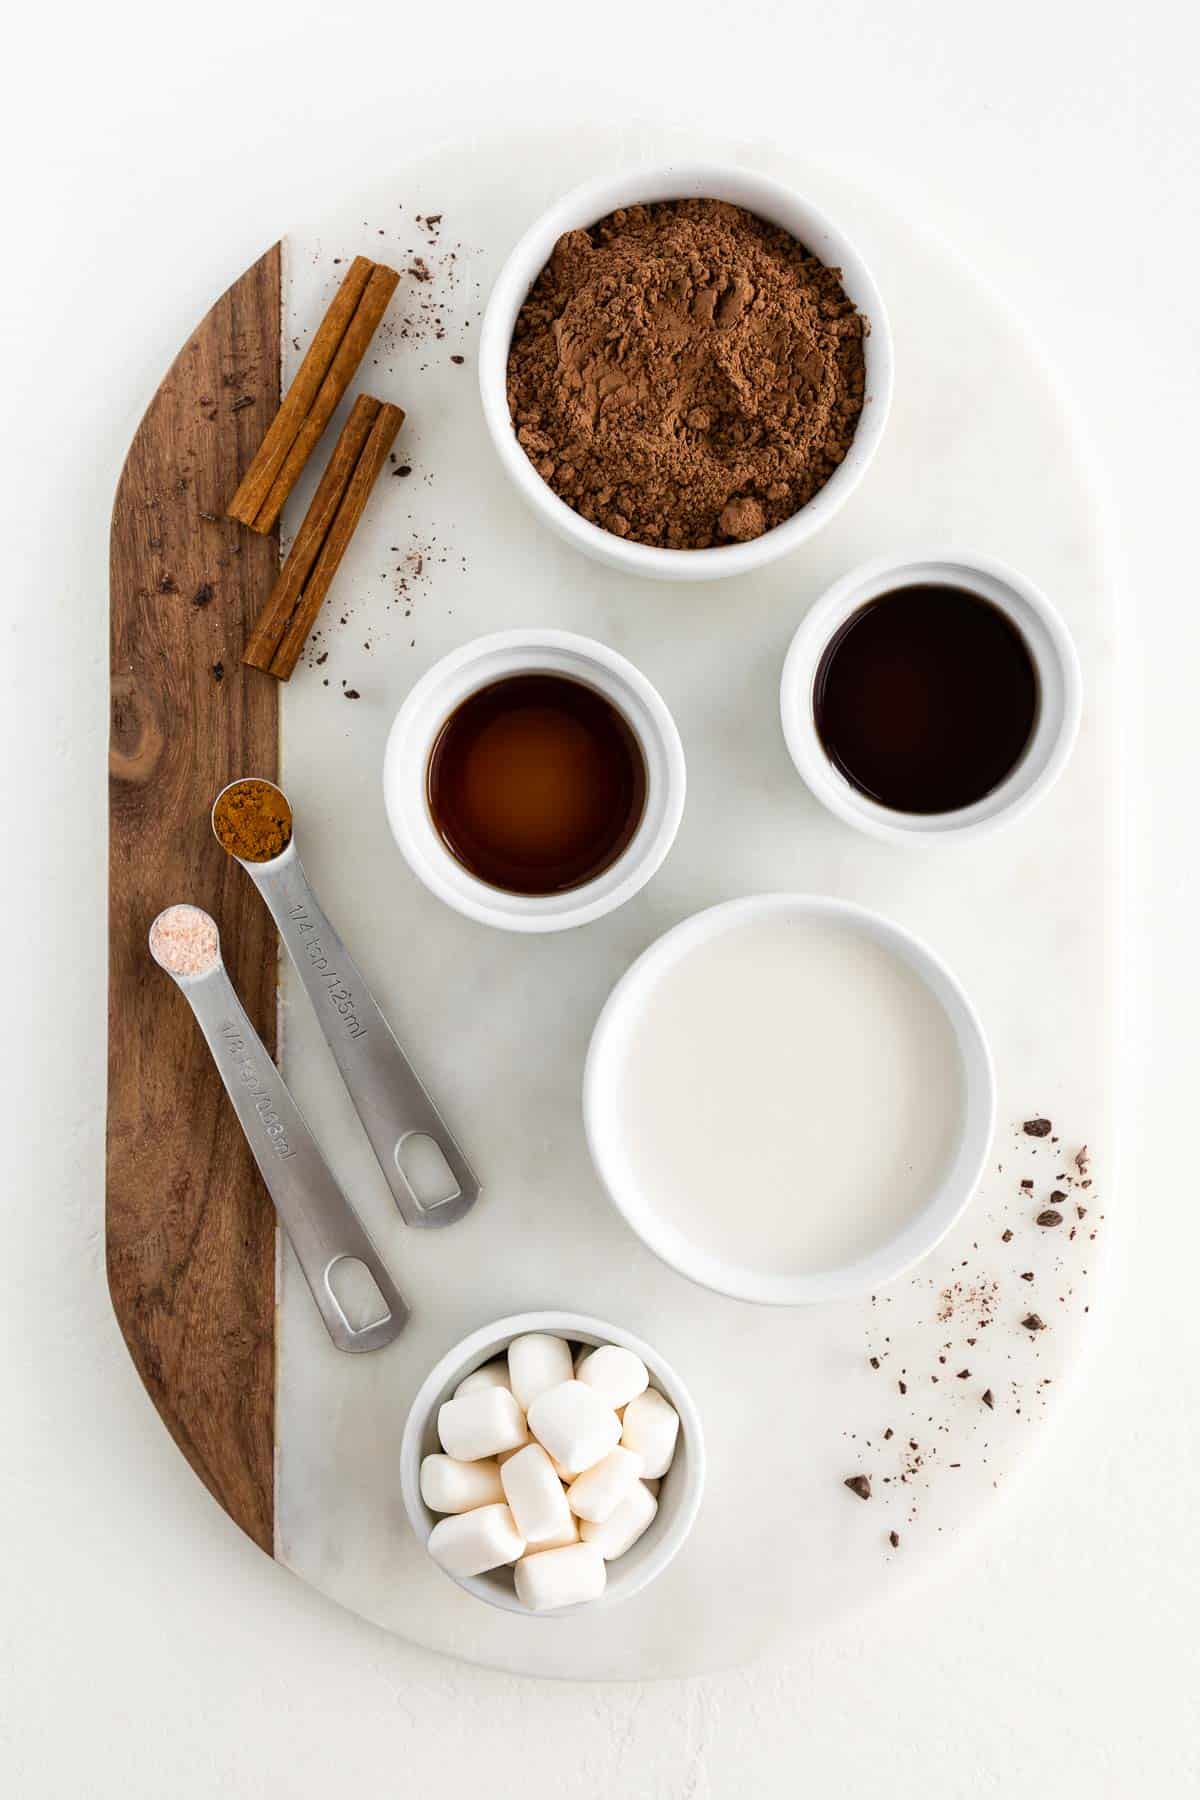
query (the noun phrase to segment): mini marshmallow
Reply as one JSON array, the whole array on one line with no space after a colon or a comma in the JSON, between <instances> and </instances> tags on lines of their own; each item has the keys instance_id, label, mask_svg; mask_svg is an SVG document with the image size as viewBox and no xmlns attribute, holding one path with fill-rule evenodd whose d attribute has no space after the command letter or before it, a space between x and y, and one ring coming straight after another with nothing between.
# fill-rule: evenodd
<instances>
[{"instance_id":1,"label":"mini marshmallow","mask_svg":"<svg viewBox=\"0 0 1200 1800\"><path fill-rule=\"evenodd\" d=\"M581 1542L570 1546L537 1552L520 1560L515 1569L516 1596L526 1608L536 1613L598 1599L603 1592L606 1582L606 1566L603 1556L595 1546Z\"/></svg>"},{"instance_id":2,"label":"mini marshmallow","mask_svg":"<svg viewBox=\"0 0 1200 1800\"><path fill-rule=\"evenodd\" d=\"M625 1448L617 1447L576 1479L566 1491L566 1499L572 1512L580 1519L598 1524L604 1523L629 1495L642 1473L643 1463L640 1455Z\"/></svg>"},{"instance_id":3,"label":"mini marshmallow","mask_svg":"<svg viewBox=\"0 0 1200 1800\"><path fill-rule=\"evenodd\" d=\"M508 1347L508 1364L509 1386L525 1412L540 1394L572 1378L573 1368L570 1347L566 1340L546 1334L532 1333L514 1339Z\"/></svg>"},{"instance_id":4,"label":"mini marshmallow","mask_svg":"<svg viewBox=\"0 0 1200 1800\"><path fill-rule=\"evenodd\" d=\"M461 1461L445 1455L431 1454L423 1459L420 1471L420 1491L425 1504L433 1511L444 1514L458 1514L486 1504L505 1501L498 1464L493 1460Z\"/></svg>"},{"instance_id":5,"label":"mini marshmallow","mask_svg":"<svg viewBox=\"0 0 1200 1800\"><path fill-rule=\"evenodd\" d=\"M674 1408L655 1389L648 1389L629 1403L623 1414L621 1445L642 1455L644 1465L643 1474L648 1478L660 1477L668 1471L673 1458L679 1427L679 1418Z\"/></svg>"},{"instance_id":6,"label":"mini marshmallow","mask_svg":"<svg viewBox=\"0 0 1200 1800\"><path fill-rule=\"evenodd\" d=\"M454 1399L483 1387L499 1387L506 1388L510 1386L507 1362L503 1356L481 1366L464 1378L454 1391Z\"/></svg>"},{"instance_id":7,"label":"mini marshmallow","mask_svg":"<svg viewBox=\"0 0 1200 1800\"><path fill-rule=\"evenodd\" d=\"M545 1450L539 1444L528 1444L507 1461L500 1473L504 1495L519 1529L531 1550L547 1549L577 1541L579 1534L563 1487Z\"/></svg>"},{"instance_id":8,"label":"mini marshmallow","mask_svg":"<svg viewBox=\"0 0 1200 1800\"><path fill-rule=\"evenodd\" d=\"M439 1520L429 1535L427 1549L435 1561L450 1574L460 1578L470 1577L518 1560L524 1555L525 1545L507 1504L500 1503L483 1506Z\"/></svg>"},{"instance_id":9,"label":"mini marshmallow","mask_svg":"<svg viewBox=\"0 0 1200 1800\"><path fill-rule=\"evenodd\" d=\"M622 1423L593 1389L571 1378L541 1394L531 1404L527 1427L555 1462L572 1475L581 1474L619 1444Z\"/></svg>"},{"instance_id":10,"label":"mini marshmallow","mask_svg":"<svg viewBox=\"0 0 1200 1800\"><path fill-rule=\"evenodd\" d=\"M460 1461L471 1461L494 1456L501 1452L522 1445L527 1437L524 1415L512 1393L505 1388L486 1386L447 1401L440 1407L438 1415L438 1436L446 1453Z\"/></svg>"},{"instance_id":11,"label":"mini marshmallow","mask_svg":"<svg viewBox=\"0 0 1200 1800\"><path fill-rule=\"evenodd\" d=\"M602 1524L586 1521L579 1526L581 1540L597 1548L607 1562L623 1556L648 1528L657 1514L658 1502L650 1487L658 1485L639 1481L620 1504Z\"/></svg>"},{"instance_id":12,"label":"mini marshmallow","mask_svg":"<svg viewBox=\"0 0 1200 1800\"><path fill-rule=\"evenodd\" d=\"M633 1352L617 1345L601 1345L583 1358L576 1368L576 1379L594 1388L601 1398L615 1410L619 1410L647 1389L649 1378L646 1366Z\"/></svg>"}]
</instances>

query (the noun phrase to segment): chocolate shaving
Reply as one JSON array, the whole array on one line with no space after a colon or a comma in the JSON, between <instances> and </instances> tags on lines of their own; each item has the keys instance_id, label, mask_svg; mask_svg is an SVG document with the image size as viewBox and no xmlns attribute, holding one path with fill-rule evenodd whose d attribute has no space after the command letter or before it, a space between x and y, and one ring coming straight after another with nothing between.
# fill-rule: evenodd
<instances>
[{"instance_id":1,"label":"chocolate shaving","mask_svg":"<svg viewBox=\"0 0 1200 1800\"><path fill-rule=\"evenodd\" d=\"M1026 1135L1037 1138L1042 1138L1048 1136L1052 1129L1052 1122L1044 1118L1034 1118L1024 1122L1023 1130Z\"/></svg>"},{"instance_id":2,"label":"chocolate shaving","mask_svg":"<svg viewBox=\"0 0 1200 1800\"><path fill-rule=\"evenodd\" d=\"M864 1475L855 1475L844 1479L844 1485L858 1497L864 1501L871 1499L871 1489L869 1477Z\"/></svg>"}]
</instances>

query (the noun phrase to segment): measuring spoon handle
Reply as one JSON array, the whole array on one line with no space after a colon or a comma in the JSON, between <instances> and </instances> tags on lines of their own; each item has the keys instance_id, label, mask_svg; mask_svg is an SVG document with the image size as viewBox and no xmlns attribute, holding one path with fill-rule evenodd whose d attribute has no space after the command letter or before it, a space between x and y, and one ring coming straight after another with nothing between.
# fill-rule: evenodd
<instances>
[{"instance_id":1,"label":"measuring spoon handle","mask_svg":"<svg viewBox=\"0 0 1200 1800\"><path fill-rule=\"evenodd\" d=\"M328 1167L295 1102L245 1012L222 964L209 974L177 981L193 1010L327 1330L336 1348L349 1352L368 1352L390 1343L404 1327L410 1313L367 1232ZM335 1265L345 1257L364 1263L387 1309L386 1316L355 1331L338 1302L329 1278Z\"/></svg>"},{"instance_id":2,"label":"measuring spoon handle","mask_svg":"<svg viewBox=\"0 0 1200 1800\"><path fill-rule=\"evenodd\" d=\"M466 1157L396 1039L359 970L313 892L294 845L269 865L242 864L255 882L274 919L283 942L305 988L402 1217L411 1227L434 1228L452 1224L472 1208L481 1187ZM455 1193L424 1203L405 1174L399 1155L407 1138L424 1135L437 1145L455 1183Z\"/></svg>"}]
</instances>

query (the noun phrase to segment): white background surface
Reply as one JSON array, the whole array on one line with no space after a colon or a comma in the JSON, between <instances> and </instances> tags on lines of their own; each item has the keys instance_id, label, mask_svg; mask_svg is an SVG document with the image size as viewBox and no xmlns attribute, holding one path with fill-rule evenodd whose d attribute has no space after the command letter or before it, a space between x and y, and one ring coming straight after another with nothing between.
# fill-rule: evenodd
<instances>
[{"instance_id":1,"label":"white background surface","mask_svg":"<svg viewBox=\"0 0 1200 1800\"><path fill-rule=\"evenodd\" d=\"M3 718L13 832L6 911L9 1294L0 1325L6 1354L1 1736L12 1788L23 1795L310 1794L358 1789L573 1796L786 1795L802 1786L847 1794L1008 1795L1033 1782L1057 1796L1187 1792L1196 1784L1197 1221L1190 1143L1196 1010L1194 672L1200 665L1194 550L1196 191L1195 29L1180 6L883 4L495 9L345 6L363 31L343 56L331 51L327 9L298 4L25 15L3 124L9 189L3 310L9 420L3 447L7 574ZM252 1550L207 1498L162 1432L121 1345L103 1287L105 568L111 494L125 446L164 367L193 321L275 233L425 141L517 117L552 129L580 118L665 118L787 139L938 227L1032 320L1081 408L1104 466L1123 553L1129 879L1123 1201L1139 1216L1123 1298L1110 1289L1111 1332L1063 1429L1015 1500L937 1583L783 1666L648 1688L575 1688L475 1672L417 1653L333 1609Z\"/></svg>"}]
</instances>

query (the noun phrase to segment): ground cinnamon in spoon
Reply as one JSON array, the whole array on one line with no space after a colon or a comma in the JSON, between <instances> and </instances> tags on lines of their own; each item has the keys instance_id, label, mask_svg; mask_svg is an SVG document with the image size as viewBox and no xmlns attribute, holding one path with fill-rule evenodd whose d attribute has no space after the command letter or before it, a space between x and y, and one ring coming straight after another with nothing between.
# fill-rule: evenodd
<instances>
[{"instance_id":1,"label":"ground cinnamon in spoon","mask_svg":"<svg viewBox=\"0 0 1200 1800\"><path fill-rule=\"evenodd\" d=\"M853 440L864 397L863 319L843 290L838 276L786 232L737 207L708 198L629 207L561 238L517 316L508 362L508 400L519 440L540 475L578 514L622 537L667 548L696 549L754 538L800 510L830 478Z\"/></svg>"},{"instance_id":2,"label":"ground cinnamon in spoon","mask_svg":"<svg viewBox=\"0 0 1200 1800\"><path fill-rule=\"evenodd\" d=\"M230 855L248 862L265 862L281 855L291 841L293 830L292 810L284 794L271 783L264 780L248 779L234 784L221 793L213 809L213 828L219 842Z\"/></svg>"}]
</instances>

